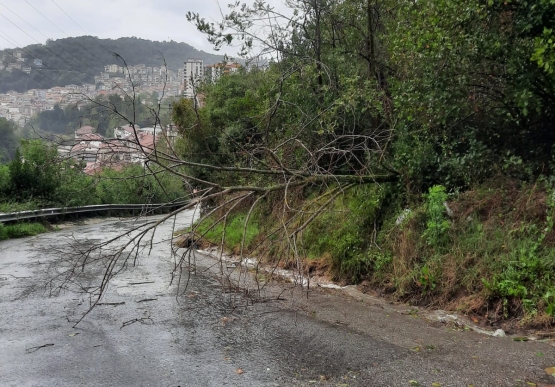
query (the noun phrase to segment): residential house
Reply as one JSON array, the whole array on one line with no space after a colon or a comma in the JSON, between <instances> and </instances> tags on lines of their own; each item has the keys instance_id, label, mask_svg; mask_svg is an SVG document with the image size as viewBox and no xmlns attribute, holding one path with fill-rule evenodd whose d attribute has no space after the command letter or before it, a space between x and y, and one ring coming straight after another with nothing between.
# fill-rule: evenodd
<instances>
[{"instance_id":1,"label":"residential house","mask_svg":"<svg viewBox=\"0 0 555 387\"><path fill-rule=\"evenodd\" d=\"M96 129L94 127L90 126L84 126L79 129L75 131L75 139L80 140L80 139L84 139L91 135L96 133Z\"/></svg>"}]
</instances>

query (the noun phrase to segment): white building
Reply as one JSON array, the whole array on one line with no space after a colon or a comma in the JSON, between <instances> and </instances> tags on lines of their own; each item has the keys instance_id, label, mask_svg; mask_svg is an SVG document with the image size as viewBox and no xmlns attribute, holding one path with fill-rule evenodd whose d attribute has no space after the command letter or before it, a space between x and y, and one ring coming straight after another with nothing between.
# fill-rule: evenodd
<instances>
[{"instance_id":1,"label":"white building","mask_svg":"<svg viewBox=\"0 0 555 387\"><path fill-rule=\"evenodd\" d=\"M222 75L230 74L238 72L241 66L237 63L229 63L221 62L223 63L218 63L210 65L205 66L205 78L207 82L211 82L213 83L217 81Z\"/></svg>"},{"instance_id":2,"label":"white building","mask_svg":"<svg viewBox=\"0 0 555 387\"><path fill-rule=\"evenodd\" d=\"M108 65L104 66L104 71L107 73L122 73L124 68L115 64L110 64L112 65Z\"/></svg>"},{"instance_id":3,"label":"white building","mask_svg":"<svg viewBox=\"0 0 555 387\"><path fill-rule=\"evenodd\" d=\"M183 81L184 85L184 96L191 99L195 97L195 89L204 78L204 67L203 60L199 59L190 59L186 62L184 62Z\"/></svg>"}]
</instances>

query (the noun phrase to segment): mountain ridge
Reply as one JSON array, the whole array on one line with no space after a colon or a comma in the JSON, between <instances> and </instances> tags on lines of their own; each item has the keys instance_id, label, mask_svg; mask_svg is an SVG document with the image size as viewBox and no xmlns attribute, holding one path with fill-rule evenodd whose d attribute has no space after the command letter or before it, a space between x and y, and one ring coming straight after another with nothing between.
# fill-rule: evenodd
<instances>
[{"instance_id":1,"label":"mountain ridge","mask_svg":"<svg viewBox=\"0 0 555 387\"><path fill-rule=\"evenodd\" d=\"M104 66L112 64L133 66L139 64L155 67L163 67L165 62L169 70L175 71L182 66L184 61L192 58L203 59L206 64L216 63L222 60L223 56L207 53L183 42L167 41L159 42L133 37L124 37L116 39L102 39L92 36L80 36L53 40L49 40L44 44L34 44L23 47L0 50L0 94L12 90L18 92L24 92L31 89L42 89L71 84L94 83L94 76L105 70ZM21 57L26 60L17 59L17 51ZM7 68L16 65L10 72Z\"/></svg>"}]
</instances>

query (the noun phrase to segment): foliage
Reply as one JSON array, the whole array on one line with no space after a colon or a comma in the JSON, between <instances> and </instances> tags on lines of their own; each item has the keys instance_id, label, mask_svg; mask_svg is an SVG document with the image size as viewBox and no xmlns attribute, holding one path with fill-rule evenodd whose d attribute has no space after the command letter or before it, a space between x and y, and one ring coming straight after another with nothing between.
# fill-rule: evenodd
<instances>
[{"instance_id":1,"label":"foliage","mask_svg":"<svg viewBox=\"0 0 555 387\"><path fill-rule=\"evenodd\" d=\"M249 67L197 87L195 100L179 100L173 107L172 118L182 137L176 146L148 164L161 179L146 178L138 166L120 172L104 171L96 185L96 197L103 202L131 202L173 197L163 174L174 174L180 184L189 184L204 202L207 218L198 227L201 232L238 253L245 238L249 249L261 245L260 252L298 266L300 258L325 260L334 278L354 282L365 280L403 300L460 308L469 313L487 313L490 320L512 315L553 315L553 206L547 198L549 176L555 175L555 85L553 81L551 27L555 6L552 0L528 1L475 0L435 1L373 0L287 0L291 13L275 12L269 1L257 0L251 4L233 3L220 23L211 23L192 13L187 15L218 49L225 44L239 45L245 57L258 50ZM99 128L120 112L123 116L145 118L139 103L112 96L89 108ZM19 182L33 165L18 155L9 177ZM55 191L41 183L40 196L53 200ZM453 216L448 221L444 204L449 197ZM63 121L61 109L50 114L54 121ZM66 130L61 123L51 130Z\"/></svg>"},{"instance_id":2,"label":"foliage","mask_svg":"<svg viewBox=\"0 0 555 387\"><path fill-rule=\"evenodd\" d=\"M178 145L180 156L188 161L204 165L240 165L251 164L255 161L248 157L249 152L258 145L261 135L259 126L266 104L265 100L267 88L272 84L273 79L269 73L253 69L252 71L221 77L217 82L205 85L200 92L206 93L205 107L196 110L192 100L182 99L173 106L172 120L179 129L182 136ZM224 178L225 174L218 173L203 166L192 166L187 169L190 175L201 180L217 180ZM237 180L239 176L232 176L227 182Z\"/></svg>"},{"instance_id":3,"label":"foliage","mask_svg":"<svg viewBox=\"0 0 555 387\"><path fill-rule=\"evenodd\" d=\"M7 193L10 186L10 171L8 166L0 164L0 198L2 198Z\"/></svg>"},{"instance_id":4,"label":"foliage","mask_svg":"<svg viewBox=\"0 0 555 387\"><path fill-rule=\"evenodd\" d=\"M426 225L426 229L423 234L423 237L426 238L428 244L435 247L439 247L445 243L445 238L450 227L450 223L446 218L446 210L445 205L447 198L445 187L437 185L430 188L428 193L425 198L427 199L426 206L427 221Z\"/></svg>"},{"instance_id":5,"label":"foliage","mask_svg":"<svg viewBox=\"0 0 555 387\"><path fill-rule=\"evenodd\" d=\"M181 181L173 176L158 169L153 169L156 177L151 174L139 165L132 165L119 171L112 169L105 169L100 175L96 187L96 198L102 203L111 204L124 203L162 203L167 201L171 201L183 196L183 191Z\"/></svg>"},{"instance_id":6,"label":"foliage","mask_svg":"<svg viewBox=\"0 0 555 387\"><path fill-rule=\"evenodd\" d=\"M5 212L3 213L31 210L40 209L43 203L35 201L18 202L10 199L11 198L7 197L4 202L0 201L0 212Z\"/></svg>"},{"instance_id":7,"label":"foliage","mask_svg":"<svg viewBox=\"0 0 555 387\"><path fill-rule=\"evenodd\" d=\"M11 239L37 235L48 231L44 225L40 223L21 223L10 225L5 225L0 222L0 240L5 239Z\"/></svg>"},{"instance_id":8,"label":"foliage","mask_svg":"<svg viewBox=\"0 0 555 387\"><path fill-rule=\"evenodd\" d=\"M375 270L380 270L387 262L387 257L374 257L367 252L372 245L370 236L376 233L376 221L385 196L384 190L374 187L356 187L344 195L311 224L303 234L302 243L307 251L307 255L313 259L328 255L331 259L331 270L336 278L343 278L356 283Z\"/></svg>"},{"instance_id":9,"label":"foliage","mask_svg":"<svg viewBox=\"0 0 555 387\"><path fill-rule=\"evenodd\" d=\"M85 104L71 104L62 109L59 105L55 105L53 110L42 111L36 115L27 123L27 127L41 130L48 133L61 134L71 133L81 127L86 125L94 127L98 133L104 136L109 136L108 131L118 126L126 126L130 122L123 117L134 117L136 125L143 127L151 127L155 125L168 125L170 121L170 109L165 107L158 112L158 98L157 93L149 94L144 93L139 95L134 99L128 96L122 98L117 95L99 96ZM174 98L168 98L163 101L164 106L171 106Z\"/></svg>"},{"instance_id":10,"label":"foliage","mask_svg":"<svg viewBox=\"0 0 555 387\"><path fill-rule=\"evenodd\" d=\"M219 192L266 194L275 187L285 187L278 199L260 201L263 212L271 215L259 224L262 233L271 230L264 222L285 224L281 241L302 234L303 248L289 247L297 254L330 261L334 277L355 281L366 279L383 288L392 289L397 296L444 304L460 293L484 298L479 307L499 299L533 306L543 312L554 301L549 290L552 231L538 232L551 224L550 216L523 217L525 191L545 175L554 175L555 127L552 24L555 8L553 0L527 1L451 1L347 0L342 2L299 0L287 1L292 13L285 15L272 9L270 2L259 0L250 5L236 2L220 23L211 23L190 12L188 16L216 47L239 44L242 54L273 58L262 68L224 77L200 90L205 98L205 107L183 102L172 118L185 133L180 155L188 171L200 187ZM520 190L509 184L496 186L499 203L485 186L492 179L521 183ZM335 184L346 192L330 201L314 198L314 192L331 193ZM444 203L451 197L456 216L448 220ZM378 193L370 185L383 182L363 176L388 176ZM264 20L271 24L268 35L257 34ZM501 212L485 214L484 200ZM398 223L399 212L409 208L411 216ZM301 189L293 194L286 184L297 183ZM360 206L355 205L360 191L365 193ZM515 304L506 306L509 313L518 313ZM539 278L539 285L532 285L533 277ZM511 199L523 202L511 207ZM458 206L466 206L465 211L456 212Z\"/></svg>"},{"instance_id":11,"label":"foliage","mask_svg":"<svg viewBox=\"0 0 555 387\"><path fill-rule=\"evenodd\" d=\"M0 117L0 163L6 162L12 159L18 146L19 141L16 135L16 131L17 127L13 122L9 121L2 117Z\"/></svg>"},{"instance_id":12,"label":"foliage","mask_svg":"<svg viewBox=\"0 0 555 387\"><path fill-rule=\"evenodd\" d=\"M546 237L553 231L553 219L555 212L554 194L552 193L548 196L546 225L543 230L538 229L536 224L523 224L519 231L525 235L518 245L507 253L507 257L501 261L501 267L496 270L492 280L483 279L484 285L491 295L504 298L504 313L508 314L506 308L507 300L516 298L521 300L527 312L536 313L537 304L543 299L547 302L546 312L552 316L555 316L550 296L555 289L554 285L555 255L551 246L546 246L544 242Z\"/></svg>"},{"instance_id":13,"label":"foliage","mask_svg":"<svg viewBox=\"0 0 555 387\"><path fill-rule=\"evenodd\" d=\"M244 245L248 251L253 248L252 244L255 238L260 232L257 221L251 218L247 224L245 233L245 227L246 213L238 213L226 219L226 222L217 222L215 218L211 218L197 225L196 232L208 240L215 244L220 244L223 237L223 246L229 251L239 252L244 239Z\"/></svg>"},{"instance_id":14,"label":"foliage","mask_svg":"<svg viewBox=\"0 0 555 387\"><path fill-rule=\"evenodd\" d=\"M121 170L106 169L96 176L89 176L83 172L84 164L73 160L59 158L56 147L38 140L22 140L22 147L17 150L15 159L6 165L0 164L0 211L7 212L32 209L48 206L66 207L106 203L110 204L123 203L160 203L178 199L184 196L183 181L160 166L145 167L137 164L127 166Z\"/></svg>"},{"instance_id":15,"label":"foliage","mask_svg":"<svg viewBox=\"0 0 555 387\"><path fill-rule=\"evenodd\" d=\"M49 200L53 199L54 193L60 182L59 167L57 161L57 151L55 147L47 145L38 140L22 140L22 144L21 149L18 149L13 160L9 163L10 177L10 197L20 201L35 198L45 200Z\"/></svg>"},{"instance_id":16,"label":"foliage","mask_svg":"<svg viewBox=\"0 0 555 387\"><path fill-rule=\"evenodd\" d=\"M173 121L179 129L181 136L176 145L177 150L182 158L194 163L201 164L214 164L218 162L218 140L216 134L208 124L208 118L204 109L197 113L194 108L192 100L181 99L172 107ZM206 179L211 172L201 165L196 166L187 166L187 171L190 176L202 180Z\"/></svg>"},{"instance_id":17,"label":"foliage","mask_svg":"<svg viewBox=\"0 0 555 387\"><path fill-rule=\"evenodd\" d=\"M38 140L22 140L21 148L17 150L14 159L8 164L9 182L5 188L5 197L11 201L22 202L35 201L38 205L53 203L62 206L72 206L94 204L98 201L94 198L94 192L91 188L94 184L94 179L83 173L83 165L72 160L59 159L56 147ZM7 167L0 167L0 169L5 171Z\"/></svg>"},{"instance_id":18,"label":"foliage","mask_svg":"<svg viewBox=\"0 0 555 387\"><path fill-rule=\"evenodd\" d=\"M465 189L496 174L509 158L516 156L525 161L519 168L529 170L523 174L517 167L510 171L528 177L538 173L551 156L553 115L552 104L555 93L548 75L531 61L535 32L548 24L548 18L531 16L537 11L536 2L521 1L517 2L441 1L437 2L404 2L395 10L397 22L390 31L391 62L397 69L397 77L393 79L392 87L401 133L419 131L418 137L426 141L434 140L435 145L427 159L431 159L431 165L427 167L428 175L421 190L426 190L430 185L441 183L449 189ZM553 13L553 6L544 1L543 8L549 8Z\"/></svg>"}]
</instances>

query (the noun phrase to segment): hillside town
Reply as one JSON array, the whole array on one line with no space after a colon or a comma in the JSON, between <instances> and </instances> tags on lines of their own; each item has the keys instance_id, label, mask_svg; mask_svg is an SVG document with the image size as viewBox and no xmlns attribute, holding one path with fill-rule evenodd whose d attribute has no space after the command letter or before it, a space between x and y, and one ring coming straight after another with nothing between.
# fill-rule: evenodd
<instances>
[{"instance_id":1,"label":"hillside town","mask_svg":"<svg viewBox=\"0 0 555 387\"><path fill-rule=\"evenodd\" d=\"M159 99L182 96L188 98L194 98L195 85L202 81L213 82L221 75L238 71L241 65L234 63L218 63L207 65L200 59L188 59L180 69L176 72L163 67L150 67L143 64L125 67L114 64L106 65L103 72L94 77L94 83L79 85L72 84L46 89L33 89L20 93L12 91L0 95L0 116L13 121L22 127L30 120L32 116L42 111L51 110L57 105L64 108L71 104L86 104L96 97L103 95L117 94L122 96L134 93L157 93ZM0 61L0 71L23 71L29 74L31 67L25 67L26 58L22 57L22 52L14 51L18 61L5 66ZM34 67L42 66L39 60L34 60Z\"/></svg>"}]
</instances>

